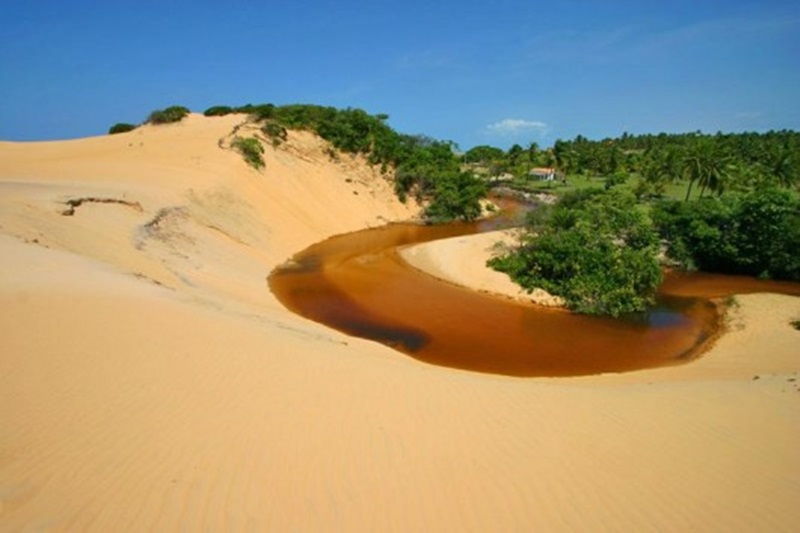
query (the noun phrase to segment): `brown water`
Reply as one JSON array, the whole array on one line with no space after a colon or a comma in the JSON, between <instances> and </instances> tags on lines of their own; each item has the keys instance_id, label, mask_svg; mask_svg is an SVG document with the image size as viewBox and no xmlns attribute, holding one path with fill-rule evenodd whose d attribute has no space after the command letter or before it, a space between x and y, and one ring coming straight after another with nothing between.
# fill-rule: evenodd
<instances>
[{"instance_id":1,"label":"brown water","mask_svg":"<svg viewBox=\"0 0 800 533\"><path fill-rule=\"evenodd\" d=\"M437 280L408 266L395 250L399 246L494 229L496 221L442 226L395 224L331 238L298 253L289 264L273 272L269 279L271 290L292 311L351 335L379 341L424 362L468 370L516 376L570 376L627 371L678 364L690 360L702 352L721 327L717 306L705 298L734 293L768 291L800 294L800 284L766 282L742 277L676 274L668 275L658 299L658 306L647 313L625 319L596 318L525 305L459 288Z\"/></svg>"}]
</instances>

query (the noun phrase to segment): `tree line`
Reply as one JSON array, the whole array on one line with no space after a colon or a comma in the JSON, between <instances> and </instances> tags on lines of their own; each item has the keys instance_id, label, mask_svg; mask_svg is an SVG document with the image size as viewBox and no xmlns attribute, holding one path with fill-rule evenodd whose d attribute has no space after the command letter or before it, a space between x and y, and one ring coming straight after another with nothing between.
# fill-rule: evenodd
<instances>
[{"instance_id":1,"label":"tree line","mask_svg":"<svg viewBox=\"0 0 800 533\"><path fill-rule=\"evenodd\" d=\"M617 315L644 310L652 302L660 281L662 260L683 268L800 282L800 133L784 130L771 132L707 135L697 132L683 134L629 135L595 142L579 135L572 141L557 140L551 149L542 150L533 142L526 150L517 144L506 151L488 146L478 146L464 153L464 164L486 168L495 173L511 173L516 178L509 186L525 185L531 166L553 166L567 182L590 177L588 188L562 187L556 207L540 207L528 218L519 247L489 263L527 289L541 287L563 298L572 310L583 313Z\"/></svg>"},{"instance_id":2,"label":"tree line","mask_svg":"<svg viewBox=\"0 0 800 533\"><path fill-rule=\"evenodd\" d=\"M592 141L578 134L573 140L556 140L552 147L542 150L537 143L530 143L527 148L515 144L506 151L490 146L477 146L464 153L464 163L483 166L494 174L508 173L523 179L532 166L553 167L564 177L573 176L601 177L619 183L629 181L638 197L661 197L670 185L685 184L685 200L692 196L719 195L727 191L743 191L772 185L791 189L800 185L800 133L789 130L762 132L704 134L700 132L676 134L657 134L633 135L626 133L619 137Z\"/></svg>"}]
</instances>

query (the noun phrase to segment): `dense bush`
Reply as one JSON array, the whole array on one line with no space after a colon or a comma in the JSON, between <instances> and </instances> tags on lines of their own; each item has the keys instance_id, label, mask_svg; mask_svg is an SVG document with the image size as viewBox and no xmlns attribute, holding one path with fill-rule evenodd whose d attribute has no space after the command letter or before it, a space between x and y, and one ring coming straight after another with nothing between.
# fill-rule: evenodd
<instances>
[{"instance_id":1,"label":"dense bush","mask_svg":"<svg viewBox=\"0 0 800 533\"><path fill-rule=\"evenodd\" d=\"M501 160L506 157L506 153L501 149L496 147L485 145L479 145L481 146L476 146L470 149L463 155L466 162L490 163L494 161Z\"/></svg>"},{"instance_id":2,"label":"dense bush","mask_svg":"<svg viewBox=\"0 0 800 533\"><path fill-rule=\"evenodd\" d=\"M191 111L187 108L182 106L171 106L161 110L154 110L148 117L147 122L153 124L162 124L178 122L188 115Z\"/></svg>"},{"instance_id":3,"label":"dense bush","mask_svg":"<svg viewBox=\"0 0 800 533\"><path fill-rule=\"evenodd\" d=\"M265 120L273 118L276 107L272 104L267 103L267 104L256 105L256 106L249 104L236 109L235 111L249 114L258 120Z\"/></svg>"},{"instance_id":4,"label":"dense bush","mask_svg":"<svg viewBox=\"0 0 800 533\"><path fill-rule=\"evenodd\" d=\"M660 266L657 259L658 247L658 236L646 211L637 205L633 196L613 190L605 192L590 190L566 196L552 209L533 218L519 248L489 262L490 266L508 274L516 282L526 289L542 288L563 298L570 309L581 313L617 316L643 310L654 301L655 292L662 278Z\"/></svg>"},{"instance_id":5,"label":"dense bush","mask_svg":"<svg viewBox=\"0 0 800 533\"><path fill-rule=\"evenodd\" d=\"M247 163L257 169L263 168L265 164L262 156L264 152L264 148L258 139L254 138L245 138L236 136L231 143L231 146L235 149L240 152Z\"/></svg>"},{"instance_id":6,"label":"dense bush","mask_svg":"<svg viewBox=\"0 0 800 533\"><path fill-rule=\"evenodd\" d=\"M482 209L480 201L486 194L486 186L484 182L473 175L465 172L443 176L435 182L432 198L424 213L426 218L434 223L456 219L467 220L474 220L482 215Z\"/></svg>"},{"instance_id":7,"label":"dense bush","mask_svg":"<svg viewBox=\"0 0 800 533\"><path fill-rule=\"evenodd\" d=\"M135 125L127 123L117 123L110 127L108 133L111 134L116 134L128 132L133 130L137 127Z\"/></svg>"},{"instance_id":8,"label":"dense bush","mask_svg":"<svg viewBox=\"0 0 800 533\"><path fill-rule=\"evenodd\" d=\"M800 281L800 202L787 190L768 188L741 195L731 194L716 198L704 198L695 202L662 202L656 205L653 215L663 238L668 241L668 255L687 267L716 272L751 275Z\"/></svg>"},{"instance_id":9,"label":"dense bush","mask_svg":"<svg viewBox=\"0 0 800 533\"><path fill-rule=\"evenodd\" d=\"M224 116L230 114L234 112L233 108L229 106L212 106L204 111L204 116L212 117L213 116Z\"/></svg>"}]
</instances>

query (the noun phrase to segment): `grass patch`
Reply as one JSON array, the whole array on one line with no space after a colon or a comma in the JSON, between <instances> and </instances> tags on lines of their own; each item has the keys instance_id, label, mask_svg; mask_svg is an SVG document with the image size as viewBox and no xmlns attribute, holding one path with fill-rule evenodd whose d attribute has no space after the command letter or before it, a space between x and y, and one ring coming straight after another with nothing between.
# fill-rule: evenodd
<instances>
[{"instance_id":1,"label":"grass patch","mask_svg":"<svg viewBox=\"0 0 800 533\"><path fill-rule=\"evenodd\" d=\"M265 165L263 158L264 148L258 139L253 137L245 138L237 136L232 141L231 146L240 153L248 164L258 170L264 167Z\"/></svg>"}]
</instances>

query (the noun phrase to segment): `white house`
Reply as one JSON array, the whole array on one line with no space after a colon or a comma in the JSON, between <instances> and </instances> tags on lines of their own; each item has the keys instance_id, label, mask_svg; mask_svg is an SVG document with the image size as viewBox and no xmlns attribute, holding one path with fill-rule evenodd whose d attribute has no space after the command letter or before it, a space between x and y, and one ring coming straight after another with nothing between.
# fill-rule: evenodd
<instances>
[{"instance_id":1,"label":"white house","mask_svg":"<svg viewBox=\"0 0 800 533\"><path fill-rule=\"evenodd\" d=\"M532 168L529 172L529 176L535 177L542 181L554 181L556 178L556 170L553 168L549 168L543 167L541 168Z\"/></svg>"}]
</instances>

